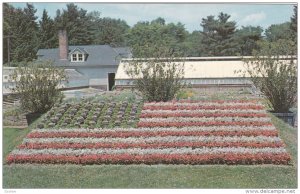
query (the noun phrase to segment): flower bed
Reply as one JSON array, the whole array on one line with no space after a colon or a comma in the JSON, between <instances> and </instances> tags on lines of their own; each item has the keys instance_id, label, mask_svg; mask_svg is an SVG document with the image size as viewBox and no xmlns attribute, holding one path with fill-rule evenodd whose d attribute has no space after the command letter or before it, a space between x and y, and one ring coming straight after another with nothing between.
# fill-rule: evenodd
<instances>
[{"instance_id":1,"label":"flower bed","mask_svg":"<svg viewBox=\"0 0 300 194\"><path fill-rule=\"evenodd\" d=\"M137 121L137 113L142 104L139 102L134 103L106 101L92 102L85 100L79 102L69 103L64 103L60 105L54 107L47 113L43 117L37 125L37 128L102 128L123 127L131 127L136 125Z\"/></svg>"},{"instance_id":2,"label":"flower bed","mask_svg":"<svg viewBox=\"0 0 300 194\"><path fill-rule=\"evenodd\" d=\"M248 164L289 164L291 159L285 149L285 145L278 136L278 132L271 122L262 105L254 101L225 101L197 102L181 101L183 102L151 103L145 103L141 112L141 117L138 123L138 128L125 128L121 127L115 128L90 128L36 129L32 130L18 147L10 153L7 159L7 163L27 163L60 164L70 163L77 164ZM137 107L123 103L106 106L101 113L97 113L95 119L111 119L122 124L122 116L127 115L131 117L136 116ZM91 112L86 117L94 118ZM84 117L82 110L77 113ZM98 112L94 106L91 111ZM66 110L62 116L71 110Z\"/></svg>"},{"instance_id":3,"label":"flower bed","mask_svg":"<svg viewBox=\"0 0 300 194\"><path fill-rule=\"evenodd\" d=\"M166 106L160 105L144 105L143 109L154 110L197 110L201 109L208 110L213 110L217 109L224 110L230 109L237 110L261 110L264 108L260 105L196 105L190 104L192 105L185 105L187 106L182 105L178 106L179 105L164 105Z\"/></svg>"},{"instance_id":4,"label":"flower bed","mask_svg":"<svg viewBox=\"0 0 300 194\"><path fill-rule=\"evenodd\" d=\"M59 164L71 163L69 164L163 164L161 163L170 164L242 164L246 165L253 164L288 164L290 157L287 153L277 154L264 153L254 154L247 153L243 154L235 154L230 153L226 154L207 154L203 155L181 154L155 154L143 155L121 154L114 155L112 154L93 154L76 156L74 155L54 155L50 154L28 155L12 155L8 156L8 162L25 163Z\"/></svg>"},{"instance_id":5,"label":"flower bed","mask_svg":"<svg viewBox=\"0 0 300 194\"><path fill-rule=\"evenodd\" d=\"M241 117L250 118L254 117L257 118L261 117L265 117L268 116L264 113L230 113L226 112L222 113L210 113L192 112L177 112L171 111L173 112L161 112L157 113L145 112L139 116L141 117L139 118L159 118L178 117L207 117Z\"/></svg>"}]
</instances>

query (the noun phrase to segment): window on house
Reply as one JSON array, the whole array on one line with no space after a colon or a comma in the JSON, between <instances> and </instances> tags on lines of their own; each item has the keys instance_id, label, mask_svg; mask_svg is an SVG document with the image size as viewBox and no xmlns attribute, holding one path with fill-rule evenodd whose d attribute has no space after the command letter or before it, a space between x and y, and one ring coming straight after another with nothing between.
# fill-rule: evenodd
<instances>
[{"instance_id":1,"label":"window on house","mask_svg":"<svg viewBox=\"0 0 300 194\"><path fill-rule=\"evenodd\" d=\"M72 54L72 61L77 61L77 54Z\"/></svg>"},{"instance_id":2,"label":"window on house","mask_svg":"<svg viewBox=\"0 0 300 194\"><path fill-rule=\"evenodd\" d=\"M78 54L78 61L83 61L83 55L82 54Z\"/></svg>"},{"instance_id":3,"label":"window on house","mask_svg":"<svg viewBox=\"0 0 300 194\"><path fill-rule=\"evenodd\" d=\"M75 53L71 55L71 61L74 62L83 62L84 60L84 55L81 53Z\"/></svg>"}]
</instances>

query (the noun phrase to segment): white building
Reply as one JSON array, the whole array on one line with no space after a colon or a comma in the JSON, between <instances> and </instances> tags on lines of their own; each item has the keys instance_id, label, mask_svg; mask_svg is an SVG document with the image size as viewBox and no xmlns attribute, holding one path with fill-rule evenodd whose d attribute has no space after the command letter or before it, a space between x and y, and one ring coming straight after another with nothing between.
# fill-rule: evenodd
<instances>
[{"instance_id":1,"label":"white building","mask_svg":"<svg viewBox=\"0 0 300 194\"><path fill-rule=\"evenodd\" d=\"M184 63L184 80L189 83L194 87L213 87L217 86L228 87L247 87L251 86L251 82L239 74L234 72L240 70L244 70L244 63L241 57L200 57L198 58L186 58L183 63ZM121 88L125 87L132 86L134 80L126 74L126 66L131 59L124 60L123 59L120 64L115 77L116 87Z\"/></svg>"},{"instance_id":2,"label":"white building","mask_svg":"<svg viewBox=\"0 0 300 194\"><path fill-rule=\"evenodd\" d=\"M250 58L252 57L247 57L227 56L225 57L201 57L185 58L183 62L184 66L184 80L186 83L190 83L192 87L230 87L252 87L252 83L249 79L249 75L245 75L245 78L242 73L238 73L239 70L243 71L247 70L243 59ZM126 67L132 59L123 59L120 63L115 78L115 83L117 88L121 88L132 87L133 83L133 79L126 74ZM148 59L140 59L142 64ZM289 61L284 58L283 57L282 60ZM139 60L138 58L133 60Z\"/></svg>"}]
</instances>

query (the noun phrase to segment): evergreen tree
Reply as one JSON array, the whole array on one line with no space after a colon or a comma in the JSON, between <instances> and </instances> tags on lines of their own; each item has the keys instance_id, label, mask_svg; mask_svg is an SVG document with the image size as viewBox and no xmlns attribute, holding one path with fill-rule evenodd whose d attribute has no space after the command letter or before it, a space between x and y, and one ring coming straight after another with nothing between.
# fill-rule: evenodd
<instances>
[{"instance_id":1,"label":"evergreen tree","mask_svg":"<svg viewBox=\"0 0 300 194\"><path fill-rule=\"evenodd\" d=\"M238 30L237 31L235 35L236 40L238 44L239 50L239 54L243 56L247 56L252 55L252 52L253 50L257 50L259 48L257 43L258 43L259 40L262 40L262 34L263 30L262 27L258 26L257 27L251 26L242 26L242 28Z\"/></svg>"},{"instance_id":2,"label":"evergreen tree","mask_svg":"<svg viewBox=\"0 0 300 194\"><path fill-rule=\"evenodd\" d=\"M290 28L291 32L291 37L293 41L297 44L297 7L295 4L293 11L294 11L294 15L291 18Z\"/></svg>"},{"instance_id":3,"label":"evergreen tree","mask_svg":"<svg viewBox=\"0 0 300 194\"><path fill-rule=\"evenodd\" d=\"M202 33L204 38L203 39L201 42L201 43L203 46L204 53L202 53L206 56L213 56L217 55L216 47L215 46L217 43L217 33L216 28L217 24L217 20L215 20L214 16L207 16L207 19L203 18L202 21L201 25L203 29Z\"/></svg>"},{"instance_id":4,"label":"evergreen tree","mask_svg":"<svg viewBox=\"0 0 300 194\"><path fill-rule=\"evenodd\" d=\"M155 24L156 22L156 24L165 25L166 22L164 21L166 20L160 17L158 17L158 18L152 21L151 20L151 24Z\"/></svg>"},{"instance_id":5,"label":"evergreen tree","mask_svg":"<svg viewBox=\"0 0 300 194\"><path fill-rule=\"evenodd\" d=\"M271 42L275 42L281 39L283 40L287 40L291 39L290 34L291 33L290 28L290 22L284 22L286 23L278 24L274 24L268 27L265 31L266 40Z\"/></svg>"},{"instance_id":6,"label":"evergreen tree","mask_svg":"<svg viewBox=\"0 0 300 194\"><path fill-rule=\"evenodd\" d=\"M78 6L73 3L69 3L71 4L67 4L67 10L63 10L62 14L61 11L57 9L57 13L55 18L55 22L57 29L66 29L67 31L69 44L72 45L88 45L92 43L93 41L93 31L92 24L89 20L89 17L87 17L87 11L83 9L79 9Z\"/></svg>"},{"instance_id":7,"label":"evergreen tree","mask_svg":"<svg viewBox=\"0 0 300 194\"><path fill-rule=\"evenodd\" d=\"M125 46L125 36L129 29L130 28L127 23L123 20L110 18L109 17L106 17L102 18L97 18L95 25L96 29L95 30L95 41L94 39L95 44L108 44L112 46Z\"/></svg>"},{"instance_id":8,"label":"evergreen tree","mask_svg":"<svg viewBox=\"0 0 300 194\"><path fill-rule=\"evenodd\" d=\"M40 43L39 48L54 48L58 46L58 41L57 32L55 28L54 22L48 15L47 11L44 8L41 21L39 21L39 39Z\"/></svg>"},{"instance_id":9,"label":"evergreen tree","mask_svg":"<svg viewBox=\"0 0 300 194\"><path fill-rule=\"evenodd\" d=\"M229 21L230 15L221 12L216 20L214 16L208 16L207 18L203 18L201 24L200 24L203 28L203 32L204 38L202 39L202 43L204 46L206 52L205 54L209 56L221 56L236 55L237 53L237 45L234 39L234 34L236 30L236 23L233 21Z\"/></svg>"},{"instance_id":10,"label":"evergreen tree","mask_svg":"<svg viewBox=\"0 0 300 194\"><path fill-rule=\"evenodd\" d=\"M4 7L4 21L6 28L4 32L4 36L11 36L10 41L10 46L11 58L10 60L14 62L26 61L30 61L36 58L36 54L38 47L39 43L37 33L38 35L38 25L36 21L37 17L35 16L36 10L32 4L27 3L25 9L17 9L9 5L5 4ZM7 61L7 55L4 55L5 57L4 61Z\"/></svg>"},{"instance_id":11,"label":"evergreen tree","mask_svg":"<svg viewBox=\"0 0 300 194\"><path fill-rule=\"evenodd\" d=\"M4 64L8 62L8 56L12 46L11 42L12 36L11 38L12 32L12 30L14 30L11 16L12 16L15 9L13 7L6 3L4 3L3 6L3 62Z\"/></svg>"},{"instance_id":12,"label":"evergreen tree","mask_svg":"<svg viewBox=\"0 0 300 194\"><path fill-rule=\"evenodd\" d=\"M21 23L22 29L22 35L19 39L21 43L21 45L17 47L16 51L15 52L17 61L30 61L36 58L36 54L38 49L39 42L38 37L38 25L36 21L37 20L37 16L35 16L37 10L36 10L32 4L27 3L27 7L24 8L24 19L25 21Z\"/></svg>"}]
</instances>

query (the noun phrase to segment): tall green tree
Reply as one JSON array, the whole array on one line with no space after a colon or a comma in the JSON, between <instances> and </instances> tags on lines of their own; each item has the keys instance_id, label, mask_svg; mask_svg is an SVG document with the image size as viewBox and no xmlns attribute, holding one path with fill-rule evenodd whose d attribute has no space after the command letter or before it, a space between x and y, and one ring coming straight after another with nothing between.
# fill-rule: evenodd
<instances>
[{"instance_id":1,"label":"tall green tree","mask_svg":"<svg viewBox=\"0 0 300 194\"><path fill-rule=\"evenodd\" d=\"M268 27L265 31L266 40L270 41L271 42L275 42L281 39L284 40L289 40L290 38L290 22L284 22L286 23L278 24L274 24Z\"/></svg>"},{"instance_id":2,"label":"tall green tree","mask_svg":"<svg viewBox=\"0 0 300 194\"><path fill-rule=\"evenodd\" d=\"M24 17L23 22L19 25L21 25L20 32L19 30L21 36L16 37L17 41L16 41L19 45L15 51L15 59L18 61L30 61L36 58L36 54L38 49L39 42L38 35L38 26L36 12L37 11L32 4L27 3L26 6L23 11L24 13Z\"/></svg>"},{"instance_id":3,"label":"tall green tree","mask_svg":"<svg viewBox=\"0 0 300 194\"><path fill-rule=\"evenodd\" d=\"M164 18L160 17L157 18L151 21L151 24L156 24L165 25L166 23Z\"/></svg>"},{"instance_id":4,"label":"tall green tree","mask_svg":"<svg viewBox=\"0 0 300 194\"><path fill-rule=\"evenodd\" d=\"M179 23L176 24L172 23L167 24L160 18L150 22L139 22L132 27L129 31L126 37L128 44L132 49L133 55L136 57L153 57L157 51L159 47L166 47L170 49L170 53L178 55L180 54L183 55L184 51L184 42L187 36L187 32L183 24Z\"/></svg>"},{"instance_id":5,"label":"tall green tree","mask_svg":"<svg viewBox=\"0 0 300 194\"><path fill-rule=\"evenodd\" d=\"M242 26L242 28L237 30L235 34L236 40L238 43L239 54L243 56L248 56L252 55L252 51L259 48L258 45L258 41L262 40L262 34L263 30L262 27L258 26L257 27L251 26Z\"/></svg>"},{"instance_id":6,"label":"tall green tree","mask_svg":"<svg viewBox=\"0 0 300 194\"><path fill-rule=\"evenodd\" d=\"M4 64L8 62L9 54L12 49L10 48L12 47L10 42L13 28L13 21L11 17L13 16L13 13L15 9L10 5L6 3L4 3L3 6L3 62Z\"/></svg>"},{"instance_id":7,"label":"tall green tree","mask_svg":"<svg viewBox=\"0 0 300 194\"><path fill-rule=\"evenodd\" d=\"M95 19L94 26L95 36L94 43L97 44L108 44L114 46L125 46L125 36L130 28L128 24L123 20L106 17L102 18L98 17L96 18Z\"/></svg>"},{"instance_id":8,"label":"tall green tree","mask_svg":"<svg viewBox=\"0 0 300 194\"><path fill-rule=\"evenodd\" d=\"M38 34L38 25L36 21L37 20L36 11L37 11L32 4L27 3L25 9L17 9L7 4L4 4L4 9L3 11L5 28L4 31L4 37L11 36L10 43L11 61L15 62L26 61L30 61L36 58L36 54L38 47L39 43ZM4 61L8 61L7 52L4 56ZM5 49L8 50L8 48Z\"/></svg>"},{"instance_id":9,"label":"tall green tree","mask_svg":"<svg viewBox=\"0 0 300 194\"><path fill-rule=\"evenodd\" d=\"M51 19L48 15L47 11L44 8L42 18L39 22L39 39L40 43L39 48L54 48L58 46L58 42L57 33L53 19Z\"/></svg>"},{"instance_id":10,"label":"tall green tree","mask_svg":"<svg viewBox=\"0 0 300 194\"><path fill-rule=\"evenodd\" d=\"M234 34L236 30L236 23L233 21L229 21L230 15L221 12L218 16L216 20L214 16L208 16L207 18L203 18L201 24L200 24L203 28L202 32L204 36L203 40L202 38L202 43L206 52L205 54L208 56L221 56L236 55L238 51L237 50L237 46L235 41L234 40Z\"/></svg>"},{"instance_id":11,"label":"tall green tree","mask_svg":"<svg viewBox=\"0 0 300 194\"><path fill-rule=\"evenodd\" d=\"M55 19L55 22L57 29L66 29L68 34L68 41L70 45L87 45L92 43L93 41L93 29L91 21L90 23L90 19L87 15L87 11L79 7L73 3L69 3L71 4L67 4L67 9L62 11L58 10L57 11Z\"/></svg>"},{"instance_id":12,"label":"tall green tree","mask_svg":"<svg viewBox=\"0 0 300 194\"><path fill-rule=\"evenodd\" d=\"M200 31L194 31L190 34L188 34L188 35L184 43L185 43L186 49L186 56L191 57L199 57L203 56L204 50L202 43L203 35Z\"/></svg>"},{"instance_id":13,"label":"tall green tree","mask_svg":"<svg viewBox=\"0 0 300 194\"><path fill-rule=\"evenodd\" d=\"M294 12L293 16L291 18L290 28L291 32L291 37L294 42L297 43L297 6L295 5L293 10Z\"/></svg>"}]
</instances>

